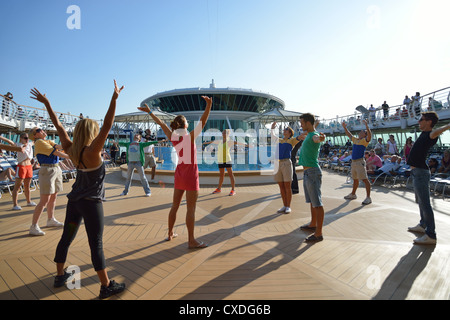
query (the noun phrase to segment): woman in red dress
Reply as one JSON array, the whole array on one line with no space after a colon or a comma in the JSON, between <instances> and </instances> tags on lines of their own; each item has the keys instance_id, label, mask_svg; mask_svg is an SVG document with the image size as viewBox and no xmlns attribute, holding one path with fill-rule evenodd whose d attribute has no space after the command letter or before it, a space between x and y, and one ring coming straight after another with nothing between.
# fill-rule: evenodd
<instances>
[{"instance_id":1,"label":"woman in red dress","mask_svg":"<svg viewBox=\"0 0 450 320\"><path fill-rule=\"evenodd\" d=\"M199 189L199 178L195 140L202 131L209 117L212 105L212 98L204 96L202 97L206 102L206 107L198 125L193 131L187 132L188 124L185 117L181 115L176 117L170 124L170 128L157 117L146 104L138 109L149 114L153 119L162 129L169 140L171 141L175 148L179 159L175 172L173 201L168 220L168 236L165 240L170 241L178 236L173 230L175 223L178 209L185 191L186 193L186 201L187 205L186 224L188 231L188 245L191 249L208 247L202 242L197 241L194 236L195 212Z\"/></svg>"}]
</instances>

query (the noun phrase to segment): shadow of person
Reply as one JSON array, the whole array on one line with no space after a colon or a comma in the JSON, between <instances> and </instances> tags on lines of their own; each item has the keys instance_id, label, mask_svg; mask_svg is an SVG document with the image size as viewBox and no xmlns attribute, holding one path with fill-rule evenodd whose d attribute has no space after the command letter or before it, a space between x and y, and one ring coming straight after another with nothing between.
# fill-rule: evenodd
<instances>
[{"instance_id":1,"label":"shadow of person","mask_svg":"<svg viewBox=\"0 0 450 320\"><path fill-rule=\"evenodd\" d=\"M406 255L402 257L396 266L384 281L379 291L373 298L373 300L405 300L415 281L426 267L435 249L435 246L426 246L414 245Z\"/></svg>"},{"instance_id":2,"label":"shadow of person","mask_svg":"<svg viewBox=\"0 0 450 320\"><path fill-rule=\"evenodd\" d=\"M298 231L295 230L288 234L279 235L266 237L222 252L212 257L211 259L228 256L227 254L238 251L242 252L245 247L253 246L257 243L266 243L277 242L276 246L270 249L264 251L259 255L208 281L191 292L184 295L180 300L215 299L221 300L226 298L240 289L265 276L281 268L311 248L315 244L307 244L303 243ZM299 239L297 248L288 254L285 249L285 243L294 237Z\"/></svg>"}]
</instances>

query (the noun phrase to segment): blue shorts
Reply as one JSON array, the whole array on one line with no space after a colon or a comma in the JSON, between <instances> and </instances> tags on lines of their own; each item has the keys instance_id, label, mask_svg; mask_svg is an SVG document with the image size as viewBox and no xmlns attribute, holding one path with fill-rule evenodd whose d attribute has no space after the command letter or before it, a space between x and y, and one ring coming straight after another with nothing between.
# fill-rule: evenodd
<instances>
[{"instance_id":1,"label":"blue shorts","mask_svg":"<svg viewBox=\"0 0 450 320\"><path fill-rule=\"evenodd\" d=\"M314 168L310 168L304 171L303 176L303 184L306 202L307 203L311 203L313 208L322 207L323 205L321 198L322 172L320 168Z\"/></svg>"}]
</instances>

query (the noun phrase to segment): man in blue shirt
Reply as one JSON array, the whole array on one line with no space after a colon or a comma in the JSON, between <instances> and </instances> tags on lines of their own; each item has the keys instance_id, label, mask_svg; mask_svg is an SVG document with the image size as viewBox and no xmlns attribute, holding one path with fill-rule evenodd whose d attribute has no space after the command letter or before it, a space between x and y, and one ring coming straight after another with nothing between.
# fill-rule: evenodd
<instances>
[{"instance_id":1,"label":"man in blue shirt","mask_svg":"<svg viewBox=\"0 0 450 320\"><path fill-rule=\"evenodd\" d=\"M358 188L360 180L363 180L366 188L366 198L361 204L366 205L373 203L370 197L371 190L371 186L367 176L366 163L364 156L365 151L370 142L372 138L372 134L368 124L367 120L362 121L366 125L366 130L361 130L358 135L358 138L354 137L348 129L346 124L344 121L342 124L346 134L353 142L351 171L353 181L354 179L352 192L348 195L343 198L347 200L352 200L357 199L356 192Z\"/></svg>"},{"instance_id":2,"label":"man in blue shirt","mask_svg":"<svg viewBox=\"0 0 450 320\"><path fill-rule=\"evenodd\" d=\"M277 211L278 213L291 214L291 208L292 192L291 185L294 173L291 159L291 155L292 151L299 142L300 144L299 137L295 138L293 128L288 127L283 130L283 139L280 139L275 135L274 130L276 126L276 121L272 125L272 136L273 141L278 141L278 145L277 152L278 160L275 164L275 171L274 180L279 184L280 192L283 202L283 207Z\"/></svg>"}]
</instances>

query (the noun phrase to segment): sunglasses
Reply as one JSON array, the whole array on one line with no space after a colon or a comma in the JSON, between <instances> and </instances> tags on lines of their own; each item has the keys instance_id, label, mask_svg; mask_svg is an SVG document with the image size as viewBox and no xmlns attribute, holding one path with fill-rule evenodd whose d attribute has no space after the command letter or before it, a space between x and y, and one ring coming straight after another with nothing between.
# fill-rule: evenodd
<instances>
[{"instance_id":1,"label":"sunglasses","mask_svg":"<svg viewBox=\"0 0 450 320\"><path fill-rule=\"evenodd\" d=\"M39 133L43 131L42 129L36 129L35 134Z\"/></svg>"}]
</instances>

